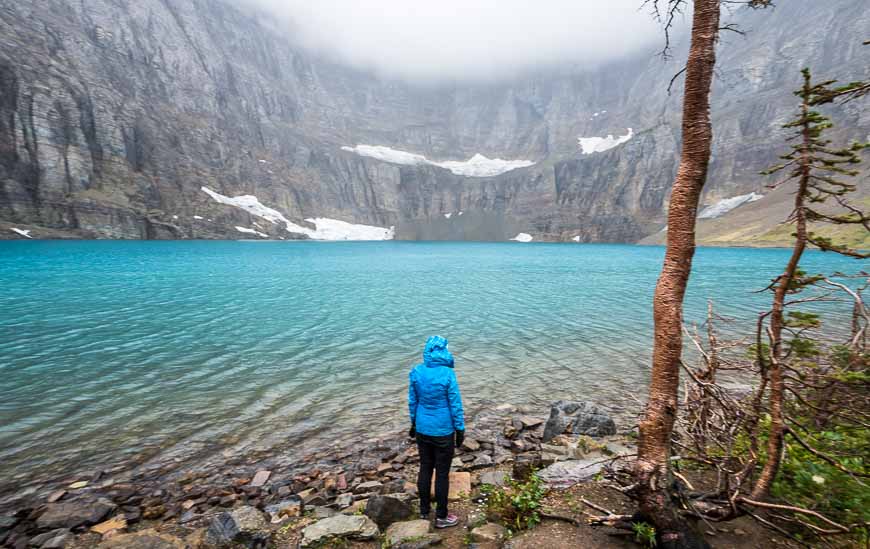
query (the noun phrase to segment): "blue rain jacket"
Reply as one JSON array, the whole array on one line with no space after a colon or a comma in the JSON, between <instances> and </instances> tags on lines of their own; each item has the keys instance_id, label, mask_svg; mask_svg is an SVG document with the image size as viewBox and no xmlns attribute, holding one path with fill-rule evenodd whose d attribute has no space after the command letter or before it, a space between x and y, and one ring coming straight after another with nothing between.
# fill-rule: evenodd
<instances>
[{"instance_id":1,"label":"blue rain jacket","mask_svg":"<svg viewBox=\"0 0 870 549\"><path fill-rule=\"evenodd\" d=\"M450 435L455 431L465 429L464 412L457 380L453 369L454 360L448 349L448 342L444 337L432 336L427 340L423 355L424 362L414 367L410 373L408 399L410 418L418 433L431 436L443 436Z\"/></svg>"}]
</instances>

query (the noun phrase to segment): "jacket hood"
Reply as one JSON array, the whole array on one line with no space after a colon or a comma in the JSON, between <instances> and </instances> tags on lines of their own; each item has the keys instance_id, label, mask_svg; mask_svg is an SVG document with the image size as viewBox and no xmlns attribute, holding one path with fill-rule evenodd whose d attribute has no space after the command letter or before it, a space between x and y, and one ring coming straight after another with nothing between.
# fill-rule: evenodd
<instances>
[{"instance_id":1,"label":"jacket hood","mask_svg":"<svg viewBox=\"0 0 870 549\"><path fill-rule=\"evenodd\" d=\"M448 349L448 340L440 336L430 336L426 342L423 354L424 364L427 367L437 367L444 366L453 368L454 364L454 359Z\"/></svg>"}]
</instances>

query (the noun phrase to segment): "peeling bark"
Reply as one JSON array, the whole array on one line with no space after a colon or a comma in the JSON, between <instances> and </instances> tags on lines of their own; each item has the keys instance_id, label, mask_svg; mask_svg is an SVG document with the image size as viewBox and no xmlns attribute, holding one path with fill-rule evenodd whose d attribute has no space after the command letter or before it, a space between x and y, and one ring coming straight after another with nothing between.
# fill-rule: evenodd
<instances>
[{"instance_id":1,"label":"peeling bark","mask_svg":"<svg viewBox=\"0 0 870 549\"><path fill-rule=\"evenodd\" d=\"M720 0L695 0L691 44L686 71L682 128L683 145L678 173L674 183L669 207L667 245L664 262L654 295L654 340L652 372L648 403L639 427L638 458L635 471L641 515L646 517L655 525L662 548L708 547L707 543L678 513L670 498L671 477L669 467L671 440L677 409L679 381L679 367L682 349L682 315L683 301L695 247L695 227L699 198L706 179L711 150L710 92L715 65L715 49L719 30Z\"/></svg>"}]
</instances>

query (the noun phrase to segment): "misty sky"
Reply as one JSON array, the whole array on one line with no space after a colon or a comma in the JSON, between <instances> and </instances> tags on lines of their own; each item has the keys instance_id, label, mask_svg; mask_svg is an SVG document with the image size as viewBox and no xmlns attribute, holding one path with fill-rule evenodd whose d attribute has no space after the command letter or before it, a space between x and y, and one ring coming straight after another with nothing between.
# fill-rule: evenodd
<instances>
[{"instance_id":1,"label":"misty sky","mask_svg":"<svg viewBox=\"0 0 870 549\"><path fill-rule=\"evenodd\" d=\"M415 79L487 79L547 65L567 62L585 64L605 62L639 51L653 52L663 44L662 28L651 17L648 9L641 9L642 0L227 0L243 6L265 12L296 41L360 67L372 68L389 75Z\"/></svg>"}]
</instances>

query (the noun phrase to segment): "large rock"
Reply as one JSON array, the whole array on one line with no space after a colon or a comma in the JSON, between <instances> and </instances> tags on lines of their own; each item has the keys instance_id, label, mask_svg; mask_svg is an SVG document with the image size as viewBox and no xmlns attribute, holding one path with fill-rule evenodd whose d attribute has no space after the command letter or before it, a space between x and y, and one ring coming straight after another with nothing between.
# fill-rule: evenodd
<instances>
[{"instance_id":1,"label":"large rock","mask_svg":"<svg viewBox=\"0 0 870 549\"><path fill-rule=\"evenodd\" d=\"M37 526L41 529L75 528L84 525L92 525L99 522L117 507L116 505L108 500L102 498L95 501L72 501L47 504L45 510L36 521Z\"/></svg>"},{"instance_id":2,"label":"large rock","mask_svg":"<svg viewBox=\"0 0 870 549\"><path fill-rule=\"evenodd\" d=\"M421 519L411 521L401 522L397 522L391 525L386 531L385 535L387 544L391 547L397 546L404 542L417 541L425 538L430 535L430 530L431 526L430 521Z\"/></svg>"},{"instance_id":3,"label":"large rock","mask_svg":"<svg viewBox=\"0 0 870 549\"><path fill-rule=\"evenodd\" d=\"M540 478L549 485L553 487L566 487L589 480L599 472L607 462L599 455L581 460L577 460L559 461L548 466L537 473Z\"/></svg>"},{"instance_id":4,"label":"large rock","mask_svg":"<svg viewBox=\"0 0 870 549\"><path fill-rule=\"evenodd\" d=\"M412 515L412 510L409 504L401 499L391 496L386 496L376 495L369 498L365 509L364 514L370 518L377 524L379 528L384 529L394 522L405 520Z\"/></svg>"},{"instance_id":5,"label":"large rock","mask_svg":"<svg viewBox=\"0 0 870 549\"><path fill-rule=\"evenodd\" d=\"M341 514L321 520L305 528L302 533L301 545L305 547L335 537L363 540L375 539L379 534L378 525L365 515L345 515Z\"/></svg>"},{"instance_id":6,"label":"large rock","mask_svg":"<svg viewBox=\"0 0 870 549\"><path fill-rule=\"evenodd\" d=\"M158 532L152 529L148 529L134 533L115 536L99 544L97 549L185 549L186 545L182 540L173 536Z\"/></svg>"},{"instance_id":7,"label":"large rock","mask_svg":"<svg viewBox=\"0 0 870 549\"><path fill-rule=\"evenodd\" d=\"M219 546L234 543L239 543L249 546L265 543L271 535L267 530L267 522L265 516L254 507L245 506L218 515L213 519L206 532L206 541L211 544Z\"/></svg>"},{"instance_id":8,"label":"large rock","mask_svg":"<svg viewBox=\"0 0 870 549\"><path fill-rule=\"evenodd\" d=\"M452 501L458 500L471 494L471 473L467 472L450 472L449 477L449 492L448 499ZM435 479L433 473L433 478L431 486L431 495L434 499L435 491Z\"/></svg>"},{"instance_id":9,"label":"large rock","mask_svg":"<svg viewBox=\"0 0 870 549\"><path fill-rule=\"evenodd\" d=\"M550 416L544 428L543 441L547 442L559 435L568 432L575 434L583 434L591 436L603 436L616 434L616 425L609 413L593 404L580 401L557 401L551 405Z\"/></svg>"}]
</instances>

